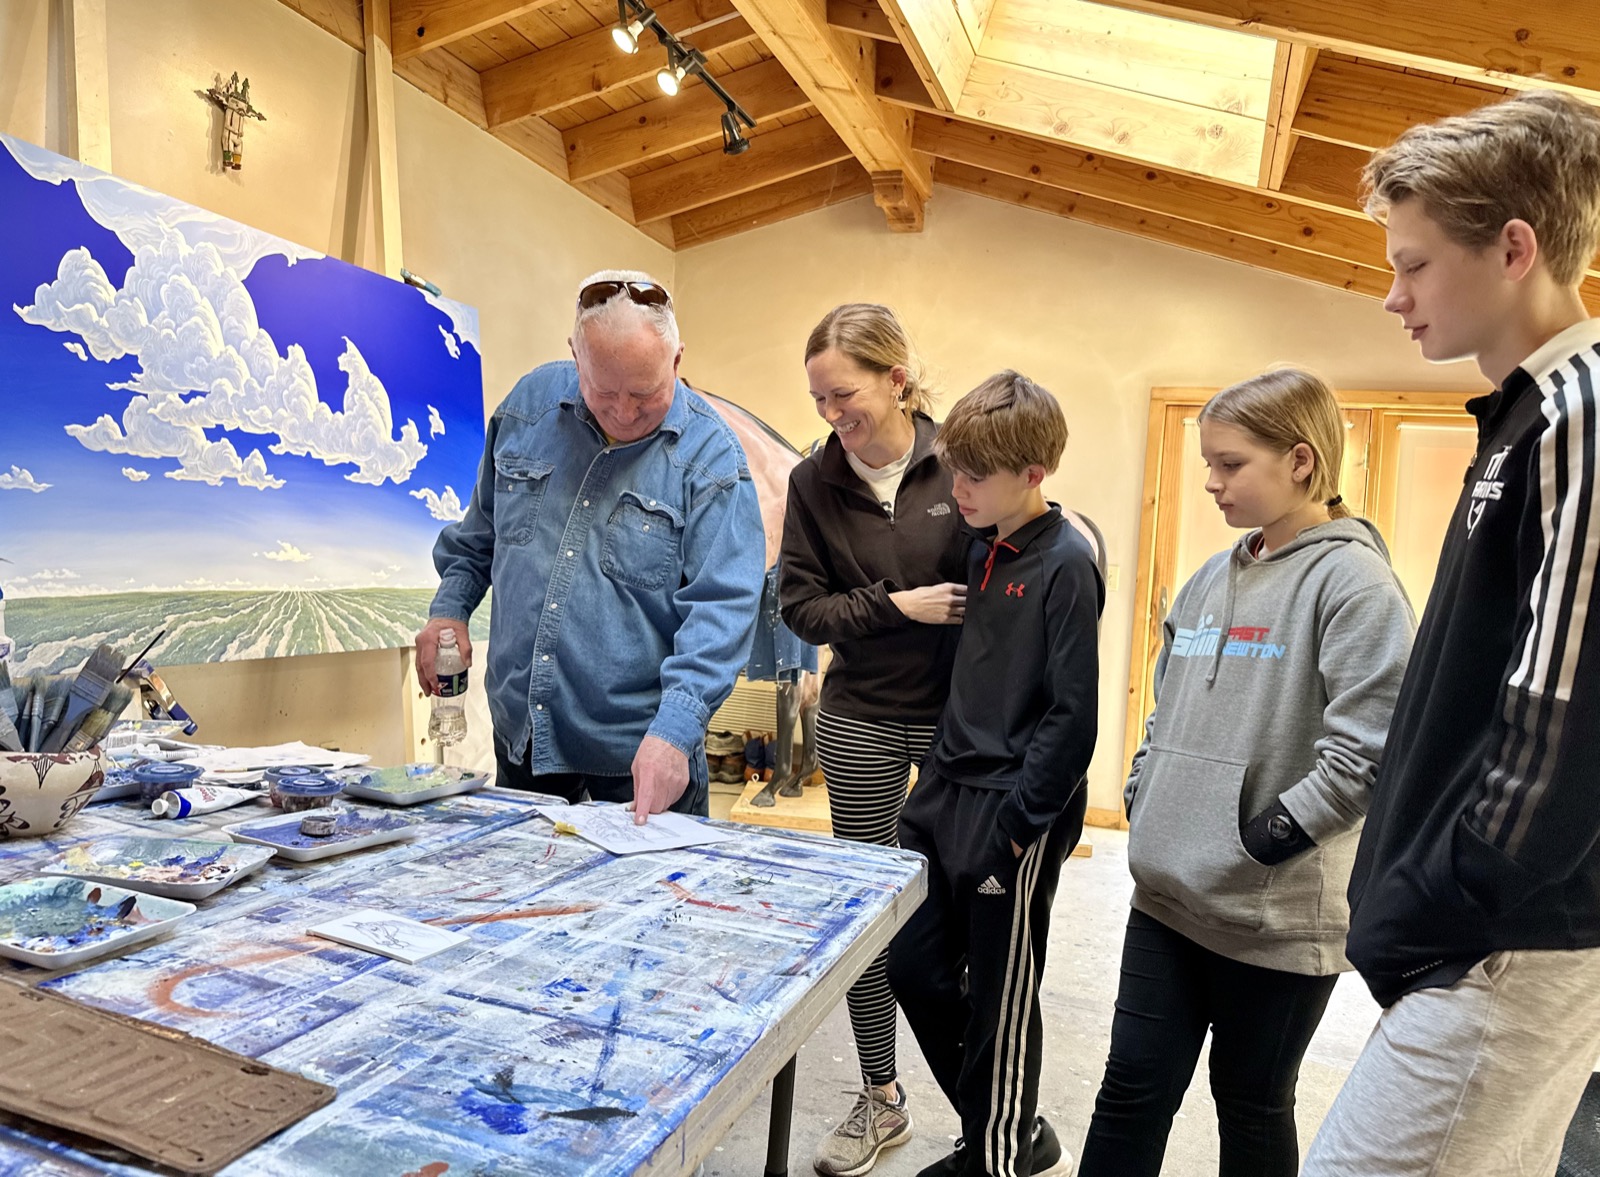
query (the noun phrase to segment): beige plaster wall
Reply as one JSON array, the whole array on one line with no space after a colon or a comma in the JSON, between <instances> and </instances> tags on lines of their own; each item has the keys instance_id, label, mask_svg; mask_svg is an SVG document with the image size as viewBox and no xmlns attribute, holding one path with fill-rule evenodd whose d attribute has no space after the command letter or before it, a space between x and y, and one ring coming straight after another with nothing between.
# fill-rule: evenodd
<instances>
[{"instance_id":1,"label":"beige plaster wall","mask_svg":"<svg viewBox=\"0 0 1600 1177\"><path fill-rule=\"evenodd\" d=\"M887 302L901 314L943 394L944 407L993 371L1014 367L1046 385L1061 399L1072 435L1060 470L1046 484L1051 497L1088 515L1102 527L1121 582L1109 595L1103 620L1100 743L1091 772L1091 806L1118 807L1149 391L1154 386L1227 384L1283 360L1311 366L1343 388L1480 389L1483 381L1470 366L1432 367L1421 362L1391 316L1371 300L939 187L921 235L891 235L870 200L857 201L679 253L677 287L689 379L751 408L802 447L824 431L811 406L801 356L807 333L831 306L853 300Z\"/></svg>"},{"instance_id":2,"label":"beige plaster wall","mask_svg":"<svg viewBox=\"0 0 1600 1177\"><path fill-rule=\"evenodd\" d=\"M351 262L361 262L370 239L365 170L366 109L363 56L274 0L106 0L113 171L130 180ZM480 310L486 416L521 374L541 361L565 356L572 294L584 274L613 265L650 270L671 283L674 255L403 81L395 82L397 149L405 265ZM240 744L301 738L363 751L391 764L423 753L406 743L407 714L415 699L402 651L371 652L162 669L179 698L201 722L200 738ZM66 152L64 75L58 0L6 0L0 7L0 131ZM195 93L235 71L250 78L252 99L268 119L246 125L244 169L222 171L215 108ZM485 742L488 724L475 698ZM471 484L469 469L454 484Z\"/></svg>"}]
</instances>

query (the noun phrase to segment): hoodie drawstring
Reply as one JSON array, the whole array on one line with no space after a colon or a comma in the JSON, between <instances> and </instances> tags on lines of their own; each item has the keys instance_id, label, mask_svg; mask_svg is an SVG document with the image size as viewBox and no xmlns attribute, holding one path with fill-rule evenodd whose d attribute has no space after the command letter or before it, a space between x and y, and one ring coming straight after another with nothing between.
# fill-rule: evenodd
<instances>
[{"instance_id":1,"label":"hoodie drawstring","mask_svg":"<svg viewBox=\"0 0 1600 1177\"><path fill-rule=\"evenodd\" d=\"M1228 575L1226 589L1224 619L1219 632L1212 664L1205 681L1208 687L1213 686L1218 674L1223 654L1232 626L1236 594L1236 583L1240 561L1236 552L1230 554L1228 562Z\"/></svg>"}]
</instances>

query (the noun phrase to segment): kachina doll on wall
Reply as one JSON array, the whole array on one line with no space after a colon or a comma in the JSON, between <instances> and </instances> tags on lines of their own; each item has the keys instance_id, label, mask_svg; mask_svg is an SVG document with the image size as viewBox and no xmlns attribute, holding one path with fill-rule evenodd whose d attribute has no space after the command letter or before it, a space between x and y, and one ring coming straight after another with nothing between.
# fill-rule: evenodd
<instances>
[{"instance_id":1,"label":"kachina doll on wall","mask_svg":"<svg viewBox=\"0 0 1600 1177\"><path fill-rule=\"evenodd\" d=\"M252 118L265 122L265 116L250 103L248 77L241 82L238 73L234 72L226 86L221 84L219 75L217 82L203 94L222 110L222 162L225 169L239 170L242 166L242 138L245 118Z\"/></svg>"}]
</instances>

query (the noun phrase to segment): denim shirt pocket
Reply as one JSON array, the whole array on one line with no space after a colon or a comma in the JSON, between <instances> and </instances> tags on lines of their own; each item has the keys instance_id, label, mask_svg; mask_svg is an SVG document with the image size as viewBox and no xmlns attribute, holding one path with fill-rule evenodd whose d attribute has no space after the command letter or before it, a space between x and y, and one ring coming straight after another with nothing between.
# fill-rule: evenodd
<instances>
[{"instance_id":1,"label":"denim shirt pocket","mask_svg":"<svg viewBox=\"0 0 1600 1177\"><path fill-rule=\"evenodd\" d=\"M527 544L532 538L553 467L553 463L509 455L495 456L495 523L496 539L513 545Z\"/></svg>"},{"instance_id":2,"label":"denim shirt pocket","mask_svg":"<svg viewBox=\"0 0 1600 1177\"><path fill-rule=\"evenodd\" d=\"M622 490L607 523L601 558L602 571L614 581L637 589L660 590L682 569L681 544L685 518L677 508L667 503L630 490Z\"/></svg>"}]
</instances>

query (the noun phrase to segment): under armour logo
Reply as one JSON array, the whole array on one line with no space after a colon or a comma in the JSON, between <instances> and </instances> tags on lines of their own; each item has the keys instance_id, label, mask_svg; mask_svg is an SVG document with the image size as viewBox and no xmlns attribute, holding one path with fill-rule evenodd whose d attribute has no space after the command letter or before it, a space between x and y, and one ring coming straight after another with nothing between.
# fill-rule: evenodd
<instances>
[{"instance_id":1,"label":"under armour logo","mask_svg":"<svg viewBox=\"0 0 1600 1177\"><path fill-rule=\"evenodd\" d=\"M1009 597L1014 595L1018 598L1022 598L1024 594L1025 583L1021 583L1009 582L1004 593Z\"/></svg>"}]
</instances>

